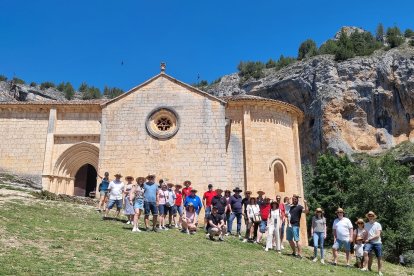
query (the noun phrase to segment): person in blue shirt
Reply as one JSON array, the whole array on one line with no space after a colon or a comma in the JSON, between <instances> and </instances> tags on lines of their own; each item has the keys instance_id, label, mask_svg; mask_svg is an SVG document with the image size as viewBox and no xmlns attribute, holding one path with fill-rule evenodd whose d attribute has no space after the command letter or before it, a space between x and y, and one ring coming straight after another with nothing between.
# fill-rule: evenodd
<instances>
[{"instance_id":1,"label":"person in blue shirt","mask_svg":"<svg viewBox=\"0 0 414 276\"><path fill-rule=\"evenodd\" d=\"M100 194L100 197L99 202L97 207L97 211L101 211L101 212L105 211L105 205L108 198L108 189L110 181L109 180L109 172L105 172L104 175L104 177L102 177L98 175L102 180L100 184L98 189Z\"/></svg>"},{"instance_id":2,"label":"person in blue shirt","mask_svg":"<svg viewBox=\"0 0 414 276\"><path fill-rule=\"evenodd\" d=\"M198 216L202 208L202 202L199 196L196 195L197 191L198 190L193 189L190 191L190 195L186 197L184 202L184 206L187 207L189 203L192 203Z\"/></svg>"},{"instance_id":3,"label":"person in blue shirt","mask_svg":"<svg viewBox=\"0 0 414 276\"><path fill-rule=\"evenodd\" d=\"M237 187L233 190L234 194L230 197L230 207L231 213L229 221L228 230L226 231L228 231L226 235L231 235L232 227L233 222L236 217L237 221L237 234L240 239L241 237L241 232L242 210L243 205L242 204L242 198L240 194L243 191L238 187Z\"/></svg>"},{"instance_id":4,"label":"person in blue shirt","mask_svg":"<svg viewBox=\"0 0 414 276\"><path fill-rule=\"evenodd\" d=\"M156 227L158 215L158 186L155 182L155 174L151 174L147 176L147 182L145 182L143 186L144 192L144 217L145 221L146 231L150 231L149 226L149 217L150 213L152 214L153 218L153 226L152 230L156 232L158 231Z\"/></svg>"}]
</instances>

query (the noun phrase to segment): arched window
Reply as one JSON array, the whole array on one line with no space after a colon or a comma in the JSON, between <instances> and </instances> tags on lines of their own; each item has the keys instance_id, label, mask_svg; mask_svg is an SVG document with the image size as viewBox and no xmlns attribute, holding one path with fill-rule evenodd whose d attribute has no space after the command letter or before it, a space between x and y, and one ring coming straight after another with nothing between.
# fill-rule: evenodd
<instances>
[{"instance_id":1,"label":"arched window","mask_svg":"<svg viewBox=\"0 0 414 276\"><path fill-rule=\"evenodd\" d=\"M284 172L284 168L282 163L278 162L276 162L273 167L274 175L274 184L276 189L276 193L285 192Z\"/></svg>"}]
</instances>

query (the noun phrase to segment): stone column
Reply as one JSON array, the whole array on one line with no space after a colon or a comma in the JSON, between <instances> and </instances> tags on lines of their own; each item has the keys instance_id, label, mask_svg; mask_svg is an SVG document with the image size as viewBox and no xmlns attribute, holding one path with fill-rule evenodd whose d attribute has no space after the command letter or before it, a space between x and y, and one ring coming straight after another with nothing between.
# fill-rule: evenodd
<instances>
[{"instance_id":1,"label":"stone column","mask_svg":"<svg viewBox=\"0 0 414 276\"><path fill-rule=\"evenodd\" d=\"M244 174L244 190L250 190L257 191L254 183L253 166L253 161L252 142L253 144L251 133L251 119L250 106L246 105L243 105L243 117L242 126L243 148L243 152Z\"/></svg>"},{"instance_id":2,"label":"stone column","mask_svg":"<svg viewBox=\"0 0 414 276\"><path fill-rule=\"evenodd\" d=\"M52 158L53 154L54 136L56 125L57 112L55 107L52 107L49 112L49 119L46 140L45 151L43 168L42 177L42 188L46 190L51 190L50 184L54 184L54 181L50 182L48 177L52 174Z\"/></svg>"}]
</instances>

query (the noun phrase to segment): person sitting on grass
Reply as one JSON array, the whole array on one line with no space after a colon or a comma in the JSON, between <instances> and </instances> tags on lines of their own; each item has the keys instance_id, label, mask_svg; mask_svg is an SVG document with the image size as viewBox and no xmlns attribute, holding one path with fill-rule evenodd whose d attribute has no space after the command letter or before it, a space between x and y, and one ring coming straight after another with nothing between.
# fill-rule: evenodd
<instances>
[{"instance_id":1,"label":"person sitting on grass","mask_svg":"<svg viewBox=\"0 0 414 276\"><path fill-rule=\"evenodd\" d=\"M202 208L202 202L199 196L196 195L197 191L196 189L191 189L189 196L186 196L184 204L185 207L188 207L190 203L192 204L198 216Z\"/></svg>"},{"instance_id":2,"label":"person sitting on grass","mask_svg":"<svg viewBox=\"0 0 414 276\"><path fill-rule=\"evenodd\" d=\"M97 207L97 211L105 212L105 204L108 199L108 195L109 179L109 173L105 171L103 179L102 177L98 175L102 180L99 186L98 190L100 194L100 197L99 202Z\"/></svg>"},{"instance_id":3,"label":"person sitting on grass","mask_svg":"<svg viewBox=\"0 0 414 276\"><path fill-rule=\"evenodd\" d=\"M183 220L182 225L182 232L189 234L195 234L197 230L196 221L197 221L197 217L196 210L194 207L193 203L189 202L186 208L185 217Z\"/></svg>"},{"instance_id":4,"label":"person sitting on grass","mask_svg":"<svg viewBox=\"0 0 414 276\"><path fill-rule=\"evenodd\" d=\"M353 233L353 228L352 224L350 220L344 216L344 211L342 208L338 208L336 212L337 217L334 221L333 226L334 244L332 248L333 252L333 257L334 259L332 264L336 266L338 257L338 250L340 250L342 246L345 248L346 259L347 267L351 266L350 265L350 244L352 243Z\"/></svg>"},{"instance_id":5,"label":"person sitting on grass","mask_svg":"<svg viewBox=\"0 0 414 276\"><path fill-rule=\"evenodd\" d=\"M121 210L123 205L122 201L123 195L122 195L124 188L124 183L120 180L123 176L119 173L118 173L114 175L115 179L115 180L111 181L108 187L109 197L109 199L106 211L104 218L108 217L109 212L113 207L115 204L117 208L116 214L116 217L119 217L120 210Z\"/></svg>"},{"instance_id":6,"label":"person sitting on grass","mask_svg":"<svg viewBox=\"0 0 414 276\"><path fill-rule=\"evenodd\" d=\"M376 222L377 215L373 211L369 211L366 215L369 221L365 225L365 230L367 231L365 239L364 252L364 266L363 271L371 270L372 261L372 257L369 257L373 250L378 260L378 274L382 276L382 246L381 237L382 227L380 223Z\"/></svg>"},{"instance_id":7,"label":"person sitting on grass","mask_svg":"<svg viewBox=\"0 0 414 276\"><path fill-rule=\"evenodd\" d=\"M209 235L210 240L215 240L214 238L215 236L219 236L219 241L223 241L223 235L225 234L226 230L226 226L224 222L223 217L222 215L218 214L218 210L217 206L213 206L212 209L212 213L208 216L207 220L208 220L207 230Z\"/></svg>"}]
</instances>

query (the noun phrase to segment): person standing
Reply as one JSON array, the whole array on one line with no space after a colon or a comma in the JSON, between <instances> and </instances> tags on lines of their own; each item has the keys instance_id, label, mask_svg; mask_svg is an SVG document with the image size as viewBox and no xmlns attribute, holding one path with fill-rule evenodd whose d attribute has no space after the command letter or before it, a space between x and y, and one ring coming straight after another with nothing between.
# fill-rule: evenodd
<instances>
[{"instance_id":1,"label":"person standing","mask_svg":"<svg viewBox=\"0 0 414 276\"><path fill-rule=\"evenodd\" d=\"M216 196L216 192L213 190L213 186L212 184L208 184L208 191L205 192L203 196L203 204L205 211L205 213L204 224L207 232L208 224L208 218L211 212L211 205L212 199Z\"/></svg>"},{"instance_id":2,"label":"person standing","mask_svg":"<svg viewBox=\"0 0 414 276\"><path fill-rule=\"evenodd\" d=\"M373 250L377 258L378 264L378 274L382 276L382 245L381 236L382 228L381 224L376 221L377 216L373 211L369 211L366 215L368 221L365 225L365 230L367 231L365 239L364 252L364 267L362 271L371 270L372 260L373 259L369 260L369 255Z\"/></svg>"},{"instance_id":3,"label":"person standing","mask_svg":"<svg viewBox=\"0 0 414 276\"><path fill-rule=\"evenodd\" d=\"M279 209L281 213L282 219L280 227L280 245L281 249L285 249L284 248L282 241L284 233L285 224L286 218L286 214L285 205L282 201L281 203L281 196L279 195L276 196L276 201L279 205Z\"/></svg>"},{"instance_id":4,"label":"person standing","mask_svg":"<svg viewBox=\"0 0 414 276\"><path fill-rule=\"evenodd\" d=\"M105 171L103 179L102 177L98 175L101 179L102 180L100 184L99 185L98 190L100 194L100 197L99 202L97 207L97 211L101 211L104 212L105 210L105 204L108 198L108 194L109 180L109 172L106 172Z\"/></svg>"},{"instance_id":5,"label":"person standing","mask_svg":"<svg viewBox=\"0 0 414 276\"><path fill-rule=\"evenodd\" d=\"M158 198L158 202L159 220L159 230L168 230L165 226L165 220L167 212L166 211L166 206L168 201L169 193L167 189L167 185L164 183L161 184L161 189L158 190L158 195L157 193Z\"/></svg>"},{"instance_id":6,"label":"person standing","mask_svg":"<svg viewBox=\"0 0 414 276\"><path fill-rule=\"evenodd\" d=\"M358 267L363 268L364 266L364 261L363 252L364 242L366 238L367 232L365 229L365 224L363 219L361 218L359 218L355 223L357 227L354 229L353 238L356 246L357 242L357 240L361 240L361 246L358 246L358 250L361 250L362 252L361 258L359 258L356 256L356 260L358 265ZM354 250L355 254L356 255L356 249L354 246ZM358 263L359 261L360 263L360 264ZM361 248L362 246L362 250Z\"/></svg>"},{"instance_id":7,"label":"person standing","mask_svg":"<svg viewBox=\"0 0 414 276\"><path fill-rule=\"evenodd\" d=\"M133 227L132 232L141 232L141 231L138 226L140 217L144 209L144 190L143 186L145 181L145 177L140 177L136 178L136 180L137 184L132 188L130 195L131 205L133 201L134 213L135 211L133 222Z\"/></svg>"},{"instance_id":8,"label":"person standing","mask_svg":"<svg viewBox=\"0 0 414 276\"><path fill-rule=\"evenodd\" d=\"M174 192L176 197L174 207L173 214L173 218L175 226L175 228L177 228L181 229L182 225L183 211L183 195L180 189L183 187L179 184L177 184L176 183ZM177 221L177 212L179 217L178 222Z\"/></svg>"},{"instance_id":9,"label":"person standing","mask_svg":"<svg viewBox=\"0 0 414 276\"><path fill-rule=\"evenodd\" d=\"M227 206L225 215L226 217L224 218L228 229L229 225L229 223L231 211L230 202L231 191L229 190L225 190L224 193L224 198L225 198L227 202ZM228 233L225 234L228 235Z\"/></svg>"},{"instance_id":10,"label":"person standing","mask_svg":"<svg viewBox=\"0 0 414 276\"><path fill-rule=\"evenodd\" d=\"M260 243L263 234L266 233L267 229L267 224L271 209L270 202L270 198L264 198L263 204L259 205L260 209L261 221L260 220L259 230L257 234L257 239L255 243Z\"/></svg>"},{"instance_id":11,"label":"person standing","mask_svg":"<svg viewBox=\"0 0 414 276\"><path fill-rule=\"evenodd\" d=\"M202 208L202 203L200 197L196 195L197 191L196 189L191 189L189 196L188 195L185 199L184 206L187 207L191 203L197 215L198 216Z\"/></svg>"},{"instance_id":12,"label":"person standing","mask_svg":"<svg viewBox=\"0 0 414 276\"><path fill-rule=\"evenodd\" d=\"M246 234L244 239L243 242L247 242L248 240L253 241L257 240L256 239L257 232L261 219L260 213L260 209L259 205L256 204L256 200L253 196L249 198L249 203L247 206L247 213L246 215L248 219L248 223L246 227Z\"/></svg>"},{"instance_id":13,"label":"person standing","mask_svg":"<svg viewBox=\"0 0 414 276\"><path fill-rule=\"evenodd\" d=\"M106 212L104 216L105 219L108 216L109 212L113 207L115 204L117 208L116 215L116 217L118 217L123 204L122 201L123 195L122 195L124 188L124 183L120 180L123 176L119 173L118 173L114 175L115 179L115 180L111 181L108 187L109 196L109 200L107 206Z\"/></svg>"},{"instance_id":14,"label":"person standing","mask_svg":"<svg viewBox=\"0 0 414 276\"><path fill-rule=\"evenodd\" d=\"M300 222L302 213L308 214L309 212L307 201L303 200L305 206L299 205L299 201L300 195L294 194L292 198L292 204L289 211L290 219L289 224L287 230L287 240L288 240L292 250L292 255L302 258L302 246L300 240Z\"/></svg>"},{"instance_id":15,"label":"person standing","mask_svg":"<svg viewBox=\"0 0 414 276\"><path fill-rule=\"evenodd\" d=\"M249 204L249 200L251 196L251 191L247 191L243 194L246 196L242 199L243 212L243 216L246 228L245 240L248 236L250 232L249 230L248 232L249 217L248 219L247 211L247 207Z\"/></svg>"},{"instance_id":16,"label":"person standing","mask_svg":"<svg viewBox=\"0 0 414 276\"><path fill-rule=\"evenodd\" d=\"M337 218L334 220L333 225L334 244L332 248L333 252L333 265L337 265L338 254L338 250L342 247L344 247L346 255L346 262L348 267L350 267L350 246L353 240L353 226L350 220L345 217L344 211L342 208L338 208L336 212Z\"/></svg>"},{"instance_id":17,"label":"person standing","mask_svg":"<svg viewBox=\"0 0 414 276\"><path fill-rule=\"evenodd\" d=\"M207 229L210 240L214 240L214 236L219 236L219 241L223 241L223 235L225 234L226 230L226 226L224 222L223 217L222 215L218 214L218 210L217 206L213 206L212 209L212 213L209 215Z\"/></svg>"},{"instance_id":18,"label":"person standing","mask_svg":"<svg viewBox=\"0 0 414 276\"><path fill-rule=\"evenodd\" d=\"M183 198L183 202L185 202L185 198L190 195L192 189L191 184L192 184L190 180L186 180L185 182L184 180L184 184L183 182L185 188L182 189Z\"/></svg>"},{"instance_id":19,"label":"person standing","mask_svg":"<svg viewBox=\"0 0 414 276\"><path fill-rule=\"evenodd\" d=\"M157 227L156 229L158 214L158 186L155 182L155 174L151 174L147 176L147 182L143 185L144 191L144 199L145 221L146 231L149 231L149 217L150 213L151 213L153 217L152 222L153 222L152 229L154 232L158 232Z\"/></svg>"},{"instance_id":20,"label":"person standing","mask_svg":"<svg viewBox=\"0 0 414 276\"><path fill-rule=\"evenodd\" d=\"M257 192L258 196L256 200L256 202L259 206L265 203L265 200L263 196L265 195L265 192L260 190Z\"/></svg>"},{"instance_id":21,"label":"person standing","mask_svg":"<svg viewBox=\"0 0 414 276\"><path fill-rule=\"evenodd\" d=\"M269 251L267 250L274 248L279 253L281 253L280 242L280 231L282 216L279 206L278 202L275 201L270 204L271 208L267 223L267 233L268 231L267 237L265 251Z\"/></svg>"},{"instance_id":22,"label":"person standing","mask_svg":"<svg viewBox=\"0 0 414 276\"><path fill-rule=\"evenodd\" d=\"M237 219L237 234L239 238L242 238L241 233L242 211L242 198L240 194L243 191L238 187L237 187L233 190L234 194L230 197L230 207L231 213L229 221L228 230L228 234L231 235L232 229L232 225L235 218Z\"/></svg>"},{"instance_id":23,"label":"person standing","mask_svg":"<svg viewBox=\"0 0 414 276\"><path fill-rule=\"evenodd\" d=\"M167 184L168 196L168 200L166 204L166 214L168 214L168 228L172 228L173 226L172 224L173 220L173 218L172 220L174 214L176 197L175 193L173 189L174 185L173 183L169 183Z\"/></svg>"},{"instance_id":24,"label":"person standing","mask_svg":"<svg viewBox=\"0 0 414 276\"><path fill-rule=\"evenodd\" d=\"M131 176L127 176L125 179L127 182L124 189L124 213L127 217L127 221L128 220L126 224L133 224L133 218L135 213L133 205L131 200L130 199L131 194L130 193L134 185L132 182L135 179Z\"/></svg>"},{"instance_id":25,"label":"person standing","mask_svg":"<svg viewBox=\"0 0 414 276\"><path fill-rule=\"evenodd\" d=\"M319 259L317 259L318 246L320 247L321 263L324 264L324 241L326 237L327 230L325 217L323 215L323 211L321 208L317 208L315 212L315 214L312 218L311 235L313 237L314 251L314 255L313 262L315 262Z\"/></svg>"},{"instance_id":26,"label":"person standing","mask_svg":"<svg viewBox=\"0 0 414 276\"><path fill-rule=\"evenodd\" d=\"M284 249L283 242L285 236L285 232L289 223L290 219L290 198L286 196L285 198L284 196L283 203L285 211L285 215L284 222L282 226L281 233L281 248Z\"/></svg>"}]
</instances>

